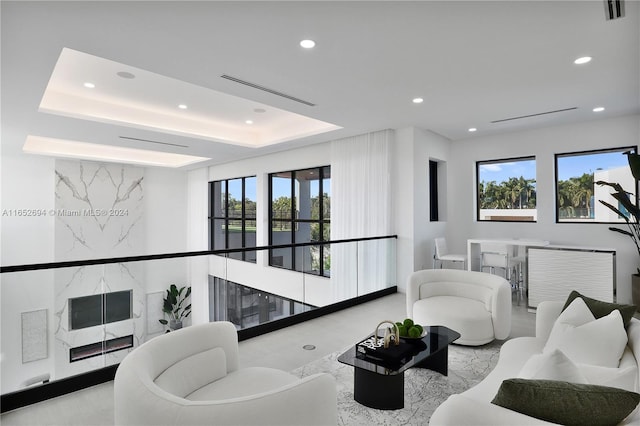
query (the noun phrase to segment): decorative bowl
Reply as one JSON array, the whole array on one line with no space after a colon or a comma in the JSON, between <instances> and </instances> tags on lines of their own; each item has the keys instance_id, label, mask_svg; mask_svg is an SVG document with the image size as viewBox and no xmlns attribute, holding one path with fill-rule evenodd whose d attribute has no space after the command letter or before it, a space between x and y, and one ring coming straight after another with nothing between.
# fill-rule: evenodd
<instances>
[{"instance_id":1,"label":"decorative bowl","mask_svg":"<svg viewBox=\"0 0 640 426\"><path fill-rule=\"evenodd\" d=\"M428 334L426 330L423 330L422 334L418 337L400 336L400 339L403 340L410 342L415 341L419 341L423 338Z\"/></svg>"}]
</instances>

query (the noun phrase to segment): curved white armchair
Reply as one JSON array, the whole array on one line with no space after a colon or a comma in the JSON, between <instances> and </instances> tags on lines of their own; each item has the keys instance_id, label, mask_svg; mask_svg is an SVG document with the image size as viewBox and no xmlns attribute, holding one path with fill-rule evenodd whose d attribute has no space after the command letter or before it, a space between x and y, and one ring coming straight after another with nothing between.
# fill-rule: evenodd
<instances>
[{"instance_id":1,"label":"curved white armchair","mask_svg":"<svg viewBox=\"0 0 640 426\"><path fill-rule=\"evenodd\" d=\"M462 336L454 343L473 346L489 343L495 339L507 339L511 330L511 289L509 283L502 277L480 272L444 269L414 271L407 281L407 316L422 325L442 325L458 332Z\"/></svg>"},{"instance_id":2,"label":"curved white armchair","mask_svg":"<svg viewBox=\"0 0 640 426\"><path fill-rule=\"evenodd\" d=\"M215 322L188 327L157 337L143 344L127 355L116 371L114 387L115 425L328 425L337 423L337 404L335 378L329 374L315 374L301 379L286 372L270 368L254 367L239 369L237 332L233 324L226 322Z\"/></svg>"}]
</instances>

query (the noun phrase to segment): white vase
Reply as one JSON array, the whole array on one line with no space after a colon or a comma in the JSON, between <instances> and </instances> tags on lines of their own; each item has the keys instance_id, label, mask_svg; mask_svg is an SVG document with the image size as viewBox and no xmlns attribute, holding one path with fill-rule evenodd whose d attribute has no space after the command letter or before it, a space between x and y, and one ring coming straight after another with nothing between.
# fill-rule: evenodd
<instances>
[{"instance_id":1,"label":"white vase","mask_svg":"<svg viewBox=\"0 0 640 426\"><path fill-rule=\"evenodd\" d=\"M183 325L181 320L170 320L169 323L169 328L172 330L176 330L181 329Z\"/></svg>"}]
</instances>

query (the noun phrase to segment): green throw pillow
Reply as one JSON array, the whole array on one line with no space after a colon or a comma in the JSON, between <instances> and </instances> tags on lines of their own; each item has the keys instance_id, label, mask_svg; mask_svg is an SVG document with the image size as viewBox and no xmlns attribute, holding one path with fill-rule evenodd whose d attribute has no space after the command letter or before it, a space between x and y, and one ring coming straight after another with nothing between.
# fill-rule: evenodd
<instances>
[{"instance_id":1,"label":"green throw pillow","mask_svg":"<svg viewBox=\"0 0 640 426\"><path fill-rule=\"evenodd\" d=\"M563 312L576 297L581 297L596 319L606 316L616 309L620 311L625 328L627 327L637 308L635 305L625 305L601 301L587 297L574 290L573 290L568 297L562 309Z\"/></svg>"},{"instance_id":2,"label":"green throw pillow","mask_svg":"<svg viewBox=\"0 0 640 426\"><path fill-rule=\"evenodd\" d=\"M507 379L503 381L499 390L491 403L539 419L564 425L617 425L633 411L640 401L640 394L613 387L585 384L580 384L550 380Z\"/></svg>"}]
</instances>

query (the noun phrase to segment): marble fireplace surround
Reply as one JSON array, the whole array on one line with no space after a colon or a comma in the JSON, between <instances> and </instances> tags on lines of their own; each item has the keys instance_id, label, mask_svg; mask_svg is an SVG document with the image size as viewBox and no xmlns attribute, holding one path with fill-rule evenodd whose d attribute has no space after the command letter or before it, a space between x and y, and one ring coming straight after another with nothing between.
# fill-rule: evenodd
<instances>
[{"instance_id":1,"label":"marble fireplace surround","mask_svg":"<svg viewBox=\"0 0 640 426\"><path fill-rule=\"evenodd\" d=\"M56 180L55 193L55 261L132 256L145 252L144 168L129 165L67 160L56 160L55 167ZM145 269L142 262L132 262L56 269L54 273L53 347L54 365L53 379L82 373L119 363L129 350L121 350L100 354L71 362L71 349L108 341L127 336L133 336L133 347L144 341L146 320L145 315L146 294ZM124 290L131 291L131 319L74 330L70 326L69 299Z\"/></svg>"}]
</instances>

